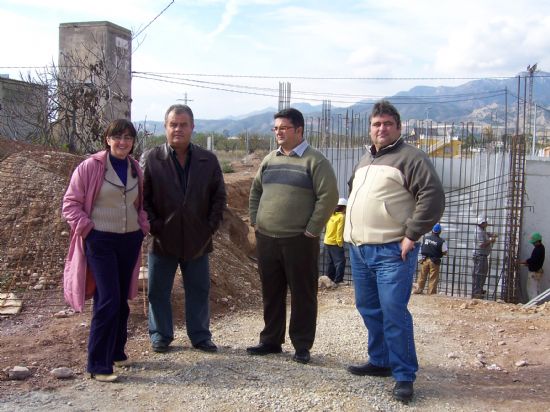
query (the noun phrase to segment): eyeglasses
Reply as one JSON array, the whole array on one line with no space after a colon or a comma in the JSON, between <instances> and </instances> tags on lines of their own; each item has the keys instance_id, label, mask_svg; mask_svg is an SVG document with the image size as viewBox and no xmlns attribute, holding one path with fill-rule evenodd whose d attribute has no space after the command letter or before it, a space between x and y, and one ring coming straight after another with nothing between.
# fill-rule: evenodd
<instances>
[{"instance_id":1,"label":"eyeglasses","mask_svg":"<svg viewBox=\"0 0 550 412\"><path fill-rule=\"evenodd\" d=\"M129 141L133 141L134 139L134 137L130 135L114 135L108 137L112 139L112 140L119 141L124 140Z\"/></svg>"},{"instance_id":2,"label":"eyeglasses","mask_svg":"<svg viewBox=\"0 0 550 412\"><path fill-rule=\"evenodd\" d=\"M295 129L295 127L291 126L282 126L278 127L272 127L271 130L272 132L276 132L280 131L280 132L284 133L289 129Z\"/></svg>"}]
</instances>

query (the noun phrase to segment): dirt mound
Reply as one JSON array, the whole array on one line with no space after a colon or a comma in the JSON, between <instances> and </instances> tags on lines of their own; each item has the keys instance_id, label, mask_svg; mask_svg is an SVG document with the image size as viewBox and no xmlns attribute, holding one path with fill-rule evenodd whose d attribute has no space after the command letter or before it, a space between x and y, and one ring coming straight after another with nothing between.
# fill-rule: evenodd
<instances>
[{"instance_id":1,"label":"dirt mound","mask_svg":"<svg viewBox=\"0 0 550 412\"><path fill-rule=\"evenodd\" d=\"M63 263L68 243L68 228L60 215L61 200L66 187L70 171L81 160L77 157L63 153L24 150L7 155L0 163L0 225L3 229L0 233L0 290L25 294L34 292L41 293L48 290L60 289Z\"/></svg>"},{"instance_id":2,"label":"dirt mound","mask_svg":"<svg viewBox=\"0 0 550 412\"><path fill-rule=\"evenodd\" d=\"M24 311L31 302L38 301L53 310L64 306L62 299L62 278L64 259L68 247L69 229L60 212L63 195L73 170L85 158L61 152L57 152L0 139L0 225L3 229L0 233L0 292L13 292L23 299ZM241 179L235 174L227 185L229 209L224 213L224 221L214 240L215 252L211 255L213 313L250 304L253 300L258 298L258 278L254 262L248 257L252 252L252 246L248 240L249 228L237 215L246 209L251 177L246 175ZM180 282L176 282L176 300L182 300Z\"/></svg>"},{"instance_id":3,"label":"dirt mound","mask_svg":"<svg viewBox=\"0 0 550 412\"><path fill-rule=\"evenodd\" d=\"M84 313L68 319L56 319L53 315L67 308L63 298L62 281L64 261L69 242L69 228L61 215L61 202L72 172L84 157L0 139L0 254L0 292L13 292L22 302L23 312L15 317L0 317L0 331L2 335L0 346L4 359L18 359L22 353L27 354L27 365L37 364L32 379L25 383L29 388L39 386L48 380L48 370L61 365L74 366L85 364L88 328L91 311L90 300L86 305ZM261 294L255 261L249 257L253 254L253 247L248 239L249 227L239 216L246 215L252 172L248 173L233 173L227 184L228 205L221 228L214 237L214 251L210 257L211 279L211 306L214 319L225 313L259 304ZM131 302L130 333L146 334L147 316L146 283L144 279L138 298ZM181 276L177 276L172 298L175 322L181 327L184 317L184 301Z\"/></svg>"}]
</instances>

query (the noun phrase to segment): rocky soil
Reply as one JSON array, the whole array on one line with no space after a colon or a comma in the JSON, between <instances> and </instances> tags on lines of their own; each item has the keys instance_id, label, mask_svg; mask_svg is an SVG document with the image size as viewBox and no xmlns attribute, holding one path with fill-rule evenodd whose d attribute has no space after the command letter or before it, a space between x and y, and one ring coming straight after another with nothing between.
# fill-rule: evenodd
<instances>
[{"instance_id":1,"label":"rocky soil","mask_svg":"<svg viewBox=\"0 0 550 412\"><path fill-rule=\"evenodd\" d=\"M259 159L251 158L234 164L235 173L226 175L230 209L215 240L215 251L212 256L212 332L220 350L217 354L206 354L191 348L185 332L181 286L178 281L173 297L178 333L171 352L165 354L151 353L147 335L146 302L144 291L131 304L128 353L134 365L117 370L121 377L119 384L104 384L88 379L85 373L87 335L89 330L90 306L81 314L72 314L62 300L61 275L67 244L67 227L59 215L60 202L71 171L81 158L0 140L0 292L14 292L23 303L23 311L17 316L0 316L0 411L57 409L61 411L106 410L319 411L412 410L447 411L506 411L520 408L526 411L550 410L550 309L548 305L526 310L517 305L440 296L413 295L410 306L414 316L417 348L421 367L415 387L416 397L407 407L391 400L392 378L353 377L344 370L347 364L364 361L366 356L366 331L354 307L353 289L349 286L320 291L318 331L310 365L300 365L291 360L293 350L289 343L285 344L283 354L257 358L246 355L245 347L257 343L262 324L259 282L254 259L253 239L245 222L250 183ZM50 372L62 367L69 377L61 380ZM14 379L14 370L19 366L25 377Z\"/></svg>"},{"instance_id":2,"label":"rocky soil","mask_svg":"<svg viewBox=\"0 0 550 412\"><path fill-rule=\"evenodd\" d=\"M120 383L104 384L88 379L85 373L85 344L89 321L89 313L60 319L45 317L35 323L25 320L26 326L13 319L3 321L1 361L6 369L18 365L27 366L33 374L25 380L0 380L1 397L0 410L117 410L164 411L186 410L237 411L392 411L405 410L454 411L508 411L517 408L527 411L550 410L549 368L550 358L548 307L526 310L509 304L435 296L414 295L411 300L411 309L415 320L417 348L421 367L415 387L416 397L407 407L391 399L392 378L354 377L346 372L345 365L364 361L366 354L366 331L354 307L353 290L348 286L321 292L317 338L309 366L291 361L293 350L289 343L284 344L284 354L256 358L246 354L246 346L255 344L262 326L261 307L259 302L252 308L220 314L213 319L212 332L220 350L217 354L208 354L192 349L180 321L172 350L165 355L151 352L146 331L146 317L138 311L132 315L128 353L134 365L118 369ZM72 368L74 378L62 380L54 378L49 371L60 366Z\"/></svg>"}]
</instances>

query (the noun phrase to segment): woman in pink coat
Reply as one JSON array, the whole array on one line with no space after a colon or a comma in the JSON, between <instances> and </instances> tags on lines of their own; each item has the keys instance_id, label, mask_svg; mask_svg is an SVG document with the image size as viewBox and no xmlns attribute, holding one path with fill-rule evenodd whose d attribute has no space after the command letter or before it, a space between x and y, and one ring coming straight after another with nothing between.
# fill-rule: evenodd
<instances>
[{"instance_id":1,"label":"woman in pink coat","mask_svg":"<svg viewBox=\"0 0 550 412\"><path fill-rule=\"evenodd\" d=\"M93 314L88 345L88 361L87 370L95 380L112 383L118 378L113 372L113 366L126 363L125 345L127 340L127 323L129 315L128 299L137 297L137 283L141 257L141 246L144 235L149 231L147 215L143 208L143 176L138 163L131 156L136 135L136 131L132 123L123 118L109 123L104 135L106 150L94 154L80 164L74 171L63 200L62 214L71 227L70 245L65 264L64 277L64 293L67 303L77 311L82 311L85 299L93 298Z\"/></svg>"}]
</instances>

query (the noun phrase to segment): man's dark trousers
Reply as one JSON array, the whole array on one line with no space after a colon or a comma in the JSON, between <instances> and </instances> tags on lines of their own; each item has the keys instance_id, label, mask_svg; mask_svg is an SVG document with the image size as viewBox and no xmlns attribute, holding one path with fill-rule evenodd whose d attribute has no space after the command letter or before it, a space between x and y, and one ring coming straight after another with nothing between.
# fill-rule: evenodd
<instances>
[{"instance_id":1,"label":"man's dark trousers","mask_svg":"<svg viewBox=\"0 0 550 412\"><path fill-rule=\"evenodd\" d=\"M291 311L289 329L289 335L295 350L310 349L313 345L316 330L317 308L318 274L319 239L307 237L303 234L286 238L275 238L256 232L259 269L262 285L262 290L265 327L260 335L260 342L277 345L284 343L286 322L286 305L287 287L291 292Z\"/></svg>"}]
</instances>

